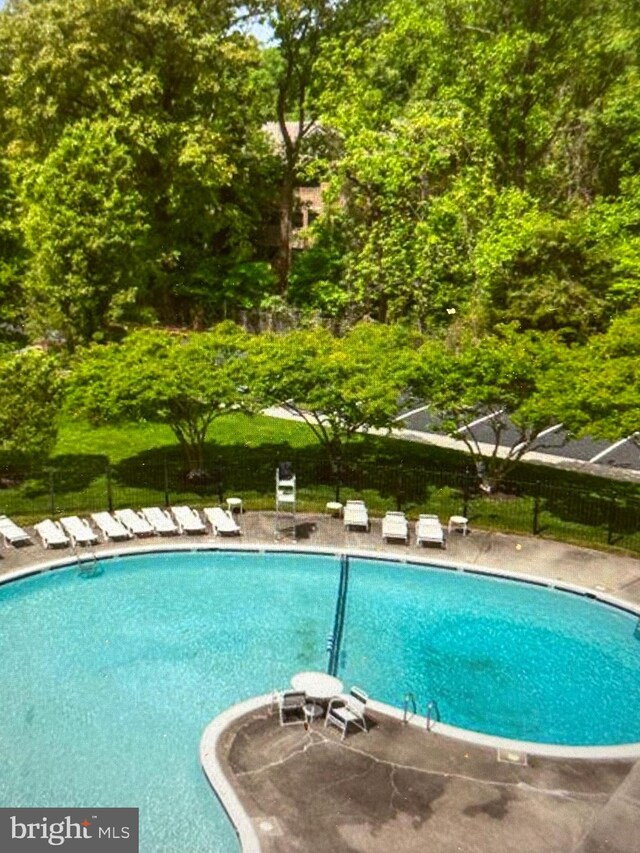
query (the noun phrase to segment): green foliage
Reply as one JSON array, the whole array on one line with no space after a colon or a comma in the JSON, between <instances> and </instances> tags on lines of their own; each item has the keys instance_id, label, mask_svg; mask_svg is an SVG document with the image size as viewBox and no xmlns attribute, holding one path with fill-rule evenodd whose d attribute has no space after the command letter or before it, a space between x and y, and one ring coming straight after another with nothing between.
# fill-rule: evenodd
<instances>
[{"instance_id":1,"label":"green foliage","mask_svg":"<svg viewBox=\"0 0 640 853\"><path fill-rule=\"evenodd\" d=\"M567 340L581 339L602 328L612 305L630 305L639 268L633 240L635 215L628 178L637 172L640 137L636 105L640 27L637 6L604 0L519 3L508 7L490 0L456 0L447 4L409 0L387 0L381 13L374 8L363 31L327 46L321 71L327 81L320 99L324 120L341 132L344 153L334 171L334 196L345 199L344 215L331 221L348 239L339 281L357 312L378 317L414 316L423 327L447 325L449 306L489 331L496 322L517 322L530 329L561 331Z\"/></svg>"},{"instance_id":2,"label":"green foliage","mask_svg":"<svg viewBox=\"0 0 640 853\"><path fill-rule=\"evenodd\" d=\"M78 353L70 381L68 403L72 411L90 418L95 424L123 421L147 421L169 425L183 450L188 470L202 470L204 466L204 447L209 427L213 420L244 404L243 384L246 379L244 355L248 340L239 328L230 323L224 323L209 332L187 334L156 330L142 330L132 333L119 344L93 345Z\"/></svg>"},{"instance_id":3,"label":"green foliage","mask_svg":"<svg viewBox=\"0 0 640 853\"><path fill-rule=\"evenodd\" d=\"M57 419L62 383L61 369L57 359L37 349L27 349L0 358L0 394L3 402L0 408L0 450L5 455L16 455L24 457L41 458L47 455L53 447L57 433Z\"/></svg>"},{"instance_id":4,"label":"green foliage","mask_svg":"<svg viewBox=\"0 0 640 853\"><path fill-rule=\"evenodd\" d=\"M503 327L479 339L471 337L467 332L458 342L427 340L417 353L412 388L442 419L442 426L448 434L465 442L488 489L494 489L523 454L536 446L541 432L558 422L558 414L542 390L548 373L557 366L559 355L565 351L554 336L518 331L512 327ZM468 426L480 418L485 418L484 425L490 430L493 440L487 452ZM502 438L507 426L507 416L519 433L508 449L501 448Z\"/></svg>"},{"instance_id":5,"label":"green foliage","mask_svg":"<svg viewBox=\"0 0 640 853\"><path fill-rule=\"evenodd\" d=\"M256 396L266 405L283 405L301 417L325 449L337 477L343 460L345 446L359 430L390 428L399 410L401 393L406 386L408 358L411 342L410 337L402 328L363 323L354 327L342 338L333 337L329 331L319 328L266 336L256 340L250 358L252 379Z\"/></svg>"},{"instance_id":6,"label":"green foliage","mask_svg":"<svg viewBox=\"0 0 640 853\"><path fill-rule=\"evenodd\" d=\"M615 319L604 334L593 336L585 346L577 347L566 353L556 370L548 376L544 392L550 406L554 407L567 427L577 433L615 440L625 436L636 437L640 423L640 309L636 308Z\"/></svg>"},{"instance_id":7,"label":"green foliage","mask_svg":"<svg viewBox=\"0 0 640 853\"><path fill-rule=\"evenodd\" d=\"M23 195L27 210L23 225L27 247L32 253L25 287L31 302L31 329L41 337L51 328L60 330L72 347L77 341L90 340L113 314L118 301L135 303L137 284L144 281L143 245L147 228L142 211L142 195L135 190L135 167L128 148L117 141L118 126L110 120L92 122L81 120L69 127L42 163L22 175Z\"/></svg>"},{"instance_id":8,"label":"green foliage","mask_svg":"<svg viewBox=\"0 0 640 853\"><path fill-rule=\"evenodd\" d=\"M640 127L640 9L624 0L536 0L506 4L497 0L275 0L100 0L14 0L0 15L0 331L26 322L33 336L60 332L72 346L144 321L204 328L218 319L260 309L276 294L292 308L350 324L362 318L411 321L421 330L442 331L455 319L484 335L503 322L539 332L555 331L572 344L604 330L611 316L634 307L640 293L639 213ZM310 230L311 249L293 259L292 215L299 182L329 183L325 213ZM274 43L262 50L247 29L252 14L271 22ZM282 148L276 152L260 127L267 120L280 124ZM279 217L277 247L273 244L274 214Z\"/></svg>"},{"instance_id":9,"label":"green foliage","mask_svg":"<svg viewBox=\"0 0 640 853\"><path fill-rule=\"evenodd\" d=\"M90 339L105 316L126 319L135 307L151 308L160 319L189 323L223 315L227 296L223 286L230 268L256 259L252 241L261 218L261 203L270 188L265 143L259 128L257 96L261 90L253 72L259 58L255 41L233 29L237 6L229 0L116 1L52 0L26 2L0 14L0 44L5 51L8 148L12 175L24 213L21 224L33 255L26 278L33 301L31 316L37 324L56 328L81 341Z\"/></svg>"},{"instance_id":10,"label":"green foliage","mask_svg":"<svg viewBox=\"0 0 640 853\"><path fill-rule=\"evenodd\" d=\"M500 192L493 201L493 210L485 225L478 233L473 255L473 266L475 275L474 298L477 306L484 310L488 327L497 322L515 322L524 328L561 332L567 339L586 338L591 330L601 327L605 316L607 290L610 286L607 266L600 247L594 247L583 212L579 209L563 217L542 208L536 200L514 188Z\"/></svg>"}]
</instances>

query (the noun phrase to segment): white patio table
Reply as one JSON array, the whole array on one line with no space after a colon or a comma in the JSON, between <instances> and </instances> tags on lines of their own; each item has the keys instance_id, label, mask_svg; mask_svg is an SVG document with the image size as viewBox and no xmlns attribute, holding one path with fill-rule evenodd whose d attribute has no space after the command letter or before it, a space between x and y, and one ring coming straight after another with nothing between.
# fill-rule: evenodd
<instances>
[{"instance_id":1,"label":"white patio table","mask_svg":"<svg viewBox=\"0 0 640 853\"><path fill-rule=\"evenodd\" d=\"M297 674L292 677L291 682L292 687L296 690L305 692L310 699L322 702L326 702L335 696L341 693L343 689L343 684L338 678L319 671L305 671Z\"/></svg>"}]
</instances>

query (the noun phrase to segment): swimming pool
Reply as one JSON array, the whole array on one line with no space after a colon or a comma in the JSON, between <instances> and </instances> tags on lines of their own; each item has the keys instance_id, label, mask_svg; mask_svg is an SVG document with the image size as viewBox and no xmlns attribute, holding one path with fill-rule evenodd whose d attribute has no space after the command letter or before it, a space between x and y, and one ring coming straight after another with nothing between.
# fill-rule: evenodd
<instances>
[{"instance_id":1,"label":"swimming pool","mask_svg":"<svg viewBox=\"0 0 640 853\"><path fill-rule=\"evenodd\" d=\"M202 731L212 717L237 701L287 685L294 671L327 667L327 635L334 631L342 562L336 556L228 551L181 552L114 557L97 564L102 572L87 578L75 566L22 579L0 587L0 719L0 806L139 806L141 819L141 850L195 853L238 850L235 834L204 779L197 758ZM443 721L465 728L547 743L616 744L640 741L640 639L636 637L637 616L566 592L457 572L353 557L349 559L342 636L337 658L338 674L346 684L359 683L375 698L399 706L406 692L414 693L420 707L436 699Z\"/></svg>"}]
</instances>

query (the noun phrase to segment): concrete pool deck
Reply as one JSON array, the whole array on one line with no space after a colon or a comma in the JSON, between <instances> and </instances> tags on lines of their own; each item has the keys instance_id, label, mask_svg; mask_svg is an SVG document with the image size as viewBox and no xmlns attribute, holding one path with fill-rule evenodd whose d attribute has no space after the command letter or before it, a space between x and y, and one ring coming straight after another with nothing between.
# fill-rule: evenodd
<instances>
[{"instance_id":1,"label":"concrete pool deck","mask_svg":"<svg viewBox=\"0 0 640 853\"><path fill-rule=\"evenodd\" d=\"M637 853L640 822L640 763L526 757L526 764L498 760L498 752L408 726L377 711L368 712L370 728L367 734L355 730L341 743L340 732L317 721L307 730L297 725L282 727L268 705L241 716L223 730L217 744L218 765L245 810L250 839L252 834L258 845L247 843L245 850L261 849L264 853L316 852L403 853L453 853L605 853Z\"/></svg>"},{"instance_id":2,"label":"concrete pool deck","mask_svg":"<svg viewBox=\"0 0 640 853\"><path fill-rule=\"evenodd\" d=\"M339 732L316 721L308 732L301 726L282 727L265 704L235 719L232 714L216 745L217 759L264 851L360 851L374 853L382 850L479 853L510 851L541 853L637 853L640 824L640 762L529 757L525 765L499 761L496 749L467 743L398 722L373 707L371 733L352 733L341 744ZM0 577L58 560L62 562L130 550L184 547L249 547L273 545L275 541L288 548L366 551L410 560L493 569L517 575L533 575L617 598L637 608L640 604L640 560L624 555L603 553L536 538L472 530L470 536L450 535L447 550L416 547L413 531L410 545L383 545L379 519L373 519L370 532L345 532L341 519L298 513L294 541L282 518L280 536L274 539L274 513L247 513L241 517L242 537L159 537L81 549L46 550L37 544L0 550Z\"/></svg>"}]
</instances>

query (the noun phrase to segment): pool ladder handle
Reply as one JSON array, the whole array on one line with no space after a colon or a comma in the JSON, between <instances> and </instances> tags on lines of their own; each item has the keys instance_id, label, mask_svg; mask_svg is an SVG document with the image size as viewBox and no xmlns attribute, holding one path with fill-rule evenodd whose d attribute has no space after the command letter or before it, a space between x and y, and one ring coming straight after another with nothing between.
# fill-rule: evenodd
<instances>
[{"instance_id":1,"label":"pool ladder handle","mask_svg":"<svg viewBox=\"0 0 640 853\"><path fill-rule=\"evenodd\" d=\"M403 724L407 724L409 719L408 712L410 705L412 710L411 716L415 716L417 712L417 704L415 694L411 692L405 694L403 702ZM426 710L426 727L427 731L431 730L432 725L434 718L438 723L440 720L440 714L437 702L434 698L428 702Z\"/></svg>"},{"instance_id":2,"label":"pool ladder handle","mask_svg":"<svg viewBox=\"0 0 640 853\"><path fill-rule=\"evenodd\" d=\"M415 716L417 712L417 706L415 694L411 692L407 692L404 697L403 704L403 724L407 724L409 719L408 712L409 704L411 704L412 712L411 716Z\"/></svg>"},{"instance_id":3,"label":"pool ladder handle","mask_svg":"<svg viewBox=\"0 0 640 853\"><path fill-rule=\"evenodd\" d=\"M426 715L426 727L427 731L431 731L432 720L434 717L437 722L440 722L440 714L438 705L437 700L433 699L428 702L427 706Z\"/></svg>"},{"instance_id":4,"label":"pool ladder handle","mask_svg":"<svg viewBox=\"0 0 640 853\"><path fill-rule=\"evenodd\" d=\"M80 555L77 545L73 545L72 552L75 558L78 569L80 573L91 576L95 576L98 572L98 557L94 549L88 552L88 559L83 560Z\"/></svg>"}]
</instances>

